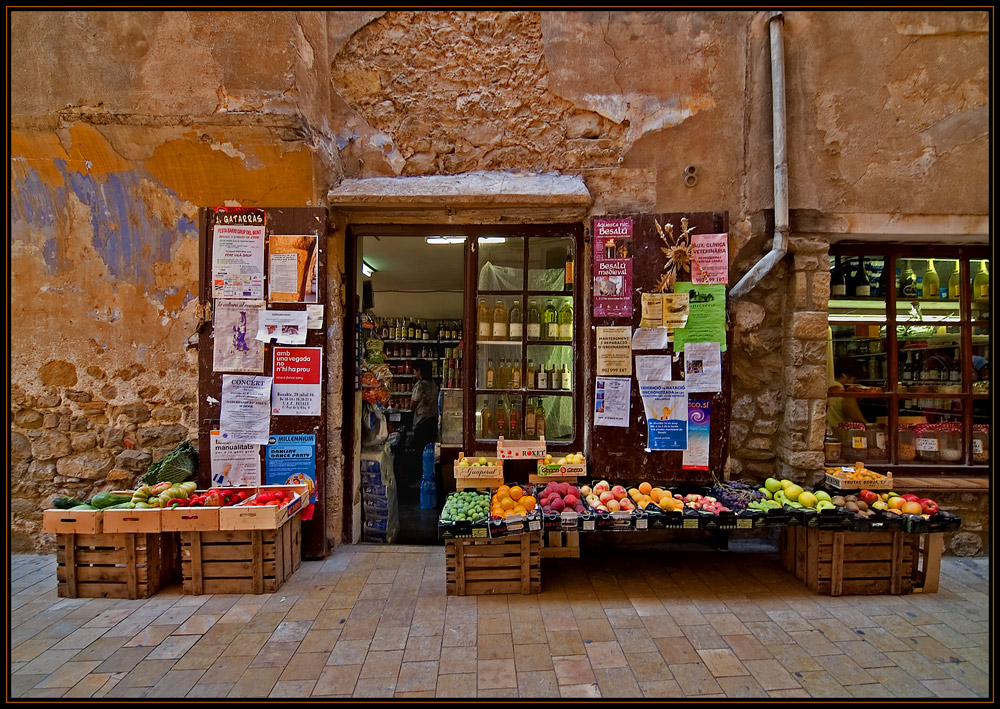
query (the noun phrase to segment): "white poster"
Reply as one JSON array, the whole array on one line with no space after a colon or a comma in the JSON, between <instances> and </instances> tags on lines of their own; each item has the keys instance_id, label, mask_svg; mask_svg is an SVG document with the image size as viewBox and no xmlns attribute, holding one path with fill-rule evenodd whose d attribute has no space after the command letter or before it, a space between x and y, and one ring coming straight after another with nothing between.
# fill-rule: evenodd
<instances>
[{"instance_id":1,"label":"white poster","mask_svg":"<svg viewBox=\"0 0 1000 709\"><path fill-rule=\"evenodd\" d=\"M297 280L298 258L295 253L283 253L279 254L271 253L270 257L269 274L269 292L272 296L277 293L296 293L298 288Z\"/></svg>"},{"instance_id":2,"label":"white poster","mask_svg":"<svg viewBox=\"0 0 1000 709\"><path fill-rule=\"evenodd\" d=\"M267 444L270 425L270 401L272 377L267 376L237 375L223 374L220 422L220 435L223 441Z\"/></svg>"},{"instance_id":3,"label":"white poster","mask_svg":"<svg viewBox=\"0 0 1000 709\"><path fill-rule=\"evenodd\" d=\"M265 227L261 225L235 225L215 224L214 229L212 258L213 298L240 298L263 299Z\"/></svg>"},{"instance_id":4,"label":"white poster","mask_svg":"<svg viewBox=\"0 0 1000 709\"><path fill-rule=\"evenodd\" d=\"M260 445L251 443L234 442L223 439L219 430L210 432L211 475L213 486L255 486L261 484L261 470Z\"/></svg>"},{"instance_id":5,"label":"white poster","mask_svg":"<svg viewBox=\"0 0 1000 709\"><path fill-rule=\"evenodd\" d=\"M256 339L266 342L276 339L278 343L287 344L305 344L307 332L308 314L306 310L274 310L269 309L261 311Z\"/></svg>"},{"instance_id":6,"label":"white poster","mask_svg":"<svg viewBox=\"0 0 1000 709\"><path fill-rule=\"evenodd\" d=\"M669 332L666 328L658 327L645 328L641 327L635 329L632 339L632 350L666 350L669 344Z\"/></svg>"},{"instance_id":7,"label":"white poster","mask_svg":"<svg viewBox=\"0 0 1000 709\"><path fill-rule=\"evenodd\" d=\"M636 363L636 374L637 378L640 382L653 380L660 381L668 381L672 380L672 357L669 355L638 355L635 357Z\"/></svg>"},{"instance_id":8,"label":"white poster","mask_svg":"<svg viewBox=\"0 0 1000 709\"><path fill-rule=\"evenodd\" d=\"M219 299L215 301L214 316L214 349L213 372L239 372L264 373L264 345L254 338L253 334L257 332L259 315L265 305L263 300L231 299Z\"/></svg>"},{"instance_id":9,"label":"white poster","mask_svg":"<svg viewBox=\"0 0 1000 709\"><path fill-rule=\"evenodd\" d=\"M269 239L268 286L270 302L307 302L316 303L318 299L318 237L314 235L298 235L272 234Z\"/></svg>"},{"instance_id":10,"label":"white poster","mask_svg":"<svg viewBox=\"0 0 1000 709\"><path fill-rule=\"evenodd\" d=\"M280 416L319 416L321 412L321 391L322 347L275 347L273 353L273 370L274 380L272 396L272 415Z\"/></svg>"},{"instance_id":11,"label":"white poster","mask_svg":"<svg viewBox=\"0 0 1000 709\"><path fill-rule=\"evenodd\" d=\"M594 421L595 425L622 427L629 427L629 422L631 387L631 377L602 377L598 376L596 380Z\"/></svg>"},{"instance_id":12,"label":"white poster","mask_svg":"<svg viewBox=\"0 0 1000 709\"><path fill-rule=\"evenodd\" d=\"M307 329L323 329L324 305L320 304L310 304L306 306L307 310Z\"/></svg>"},{"instance_id":13,"label":"white poster","mask_svg":"<svg viewBox=\"0 0 1000 709\"><path fill-rule=\"evenodd\" d=\"M685 379L688 392L721 392L721 363L720 342L697 343L688 342L684 354L684 363Z\"/></svg>"}]
</instances>

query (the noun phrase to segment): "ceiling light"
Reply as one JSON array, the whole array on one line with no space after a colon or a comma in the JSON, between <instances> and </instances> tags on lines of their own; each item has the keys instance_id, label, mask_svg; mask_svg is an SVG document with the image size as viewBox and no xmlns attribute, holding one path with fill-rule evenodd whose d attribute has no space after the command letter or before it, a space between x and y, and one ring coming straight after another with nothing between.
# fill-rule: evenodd
<instances>
[{"instance_id":1,"label":"ceiling light","mask_svg":"<svg viewBox=\"0 0 1000 709\"><path fill-rule=\"evenodd\" d=\"M370 265L363 261L362 266L362 270L363 276L367 277L371 277L375 271Z\"/></svg>"},{"instance_id":2,"label":"ceiling light","mask_svg":"<svg viewBox=\"0 0 1000 709\"><path fill-rule=\"evenodd\" d=\"M496 244L505 243L506 240L505 237L479 237L478 242L481 244Z\"/></svg>"},{"instance_id":3,"label":"ceiling light","mask_svg":"<svg viewBox=\"0 0 1000 709\"><path fill-rule=\"evenodd\" d=\"M434 237L427 237L425 240L427 244L461 244L465 242L466 238L465 236L438 236Z\"/></svg>"}]
</instances>

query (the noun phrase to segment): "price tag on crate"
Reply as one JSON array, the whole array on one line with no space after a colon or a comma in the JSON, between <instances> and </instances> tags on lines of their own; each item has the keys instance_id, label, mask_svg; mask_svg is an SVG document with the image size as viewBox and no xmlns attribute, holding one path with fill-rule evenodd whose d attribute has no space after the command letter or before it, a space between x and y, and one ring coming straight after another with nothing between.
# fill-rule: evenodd
<instances>
[{"instance_id":1,"label":"price tag on crate","mask_svg":"<svg viewBox=\"0 0 1000 709\"><path fill-rule=\"evenodd\" d=\"M699 519L684 519L683 524L683 528L688 529L699 529Z\"/></svg>"}]
</instances>

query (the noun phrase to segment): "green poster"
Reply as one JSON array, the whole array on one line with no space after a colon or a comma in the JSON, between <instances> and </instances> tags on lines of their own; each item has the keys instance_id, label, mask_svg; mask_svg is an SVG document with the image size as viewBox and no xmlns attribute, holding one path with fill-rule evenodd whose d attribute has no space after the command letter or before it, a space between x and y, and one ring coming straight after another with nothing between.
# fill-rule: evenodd
<instances>
[{"instance_id":1,"label":"green poster","mask_svg":"<svg viewBox=\"0 0 1000 709\"><path fill-rule=\"evenodd\" d=\"M675 293L689 293L689 315L686 327L673 330L674 349L678 352L684 352L685 343L719 342L721 351L726 351L726 288L725 284L705 285L696 285L690 282L676 282Z\"/></svg>"}]
</instances>

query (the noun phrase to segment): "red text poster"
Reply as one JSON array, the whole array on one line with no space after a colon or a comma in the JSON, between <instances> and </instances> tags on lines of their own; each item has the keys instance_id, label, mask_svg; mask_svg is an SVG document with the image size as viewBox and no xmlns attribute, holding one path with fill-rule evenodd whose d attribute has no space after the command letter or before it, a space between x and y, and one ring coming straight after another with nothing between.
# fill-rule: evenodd
<instances>
[{"instance_id":1,"label":"red text poster","mask_svg":"<svg viewBox=\"0 0 1000 709\"><path fill-rule=\"evenodd\" d=\"M613 219L596 219L592 219L592 232L595 251L594 258L594 317L632 317L632 274L633 220L629 218Z\"/></svg>"},{"instance_id":2,"label":"red text poster","mask_svg":"<svg viewBox=\"0 0 1000 709\"><path fill-rule=\"evenodd\" d=\"M692 282L697 285L718 284L728 284L728 234L692 234L692 263L691 268Z\"/></svg>"},{"instance_id":3,"label":"red text poster","mask_svg":"<svg viewBox=\"0 0 1000 709\"><path fill-rule=\"evenodd\" d=\"M302 416L319 416L321 412L321 383L322 347L275 347L273 353L273 379L271 403L273 415Z\"/></svg>"}]
</instances>

